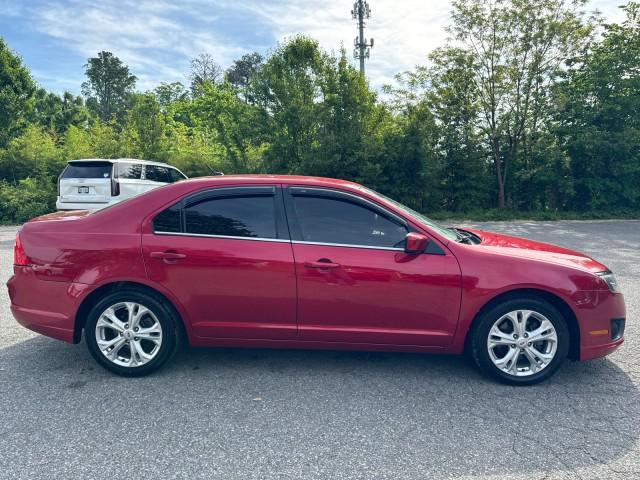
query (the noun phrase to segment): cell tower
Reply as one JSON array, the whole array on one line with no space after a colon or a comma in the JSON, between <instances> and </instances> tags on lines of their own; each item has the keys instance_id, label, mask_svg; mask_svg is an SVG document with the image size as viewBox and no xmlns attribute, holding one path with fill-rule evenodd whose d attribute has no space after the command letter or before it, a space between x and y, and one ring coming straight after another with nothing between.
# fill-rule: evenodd
<instances>
[{"instance_id":1,"label":"cell tower","mask_svg":"<svg viewBox=\"0 0 640 480\"><path fill-rule=\"evenodd\" d=\"M357 20L359 33L354 42L354 58L359 59L360 63L360 72L364 77L365 71L365 59L370 58L370 50L374 45L373 37L370 42L364 37L365 19L370 19L371 11L368 2L361 0L357 0L354 4L353 10L351 12L353 19Z\"/></svg>"}]
</instances>

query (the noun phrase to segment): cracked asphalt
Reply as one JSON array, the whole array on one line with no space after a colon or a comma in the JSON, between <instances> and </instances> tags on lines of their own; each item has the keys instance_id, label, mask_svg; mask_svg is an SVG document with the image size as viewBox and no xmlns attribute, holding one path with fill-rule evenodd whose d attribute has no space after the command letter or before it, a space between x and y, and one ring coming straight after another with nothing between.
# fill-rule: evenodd
<instances>
[{"instance_id":1,"label":"cracked asphalt","mask_svg":"<svg viewBox=\"0 0 640 480\"><path fill-rule=\"evenodd\" d=\"M464 478L527 479L640 479L640 345L638 319L640 312L640 221L594 221L590 222L496 222L473 226L552 242L583 251L606 263L617 275L627 301L626 344L609 358L583 363L568 363L548 383L526 388L505 387L483 377L461 357L384 353L218 349L185 349L164 370L148 378L126 379L111 375L93 363L84 344L70 345L34 334L18 325L11 316L5 287L0 294L0 479L101 479L105 478L226 479L429 479ZM5 283L10 274L15 227L0 228L0 282Z\"/></svg>"}]
</instances>

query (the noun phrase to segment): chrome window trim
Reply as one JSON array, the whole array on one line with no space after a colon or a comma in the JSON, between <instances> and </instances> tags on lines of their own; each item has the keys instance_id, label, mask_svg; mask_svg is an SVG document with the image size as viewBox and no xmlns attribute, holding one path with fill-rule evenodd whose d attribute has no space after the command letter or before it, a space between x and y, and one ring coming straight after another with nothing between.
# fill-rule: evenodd
<instances>
[{"instance_id":1,"label":"chrome window trim","mask_svg":"<svg viewBox=\"0 0 640 480\"><path fill-rule=\"evenodd\" d=\"M320 242L302 241L295 241L295 240L291 242L294 244L315 245L326 246L339 247L354 248L371 249L391 251L397 251L404 252L404 248L375 246L365 245L344 244L332 243Z\"/></svg>"},{"instance_id":2,"label":"chrome window trim","mask_svg":"<svg viewBox=\"0 0 640 480\"><path fill-rule=\"evenodd\" d=\"M226 236L224 235L202 234L190 233L179 232L175 232L153 231L154 234L161 235L180 236L193 237L214 238L223 239L244 240L248 240L268 242L286 243L290 243L290 240L286 239L276 239L257 237Z\"/></svg>"}]
</instances>

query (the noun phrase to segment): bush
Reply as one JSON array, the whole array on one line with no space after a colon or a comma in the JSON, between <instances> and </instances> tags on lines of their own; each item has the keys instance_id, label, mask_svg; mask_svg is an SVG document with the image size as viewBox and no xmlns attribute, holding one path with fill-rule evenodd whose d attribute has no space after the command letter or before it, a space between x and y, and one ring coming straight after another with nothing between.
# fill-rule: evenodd
<instances>
[{"instance_id":1,"label":"bush","mask_svg":"<svg viewBox=\"0 0 640 480\"><path fill-rule=\"evenodd\" d=\"M36 216L55 211L55 206L56 192L54 186L47 182L31 178L25 178L17 182L17 184L11 184L4 181L0 182L0 222L4 224L20 224Z\"/></svg>"}]
</instances>

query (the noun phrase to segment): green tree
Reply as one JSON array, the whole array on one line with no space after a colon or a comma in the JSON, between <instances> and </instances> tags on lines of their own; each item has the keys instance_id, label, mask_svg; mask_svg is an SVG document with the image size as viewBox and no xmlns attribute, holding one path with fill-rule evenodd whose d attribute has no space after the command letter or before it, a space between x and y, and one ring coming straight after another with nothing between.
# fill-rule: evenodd
<instances>
[{"instance_id":1,"label":"green tree","mask_svg":"<svg viewBox=\"0 0 640 480\"><path fill-rule=\"evenodd\" d=\"M108 122L114 117L121 122L124 118L130 97L134 90L137 78L131 74L128 67L117 57L107 51L98 52L98 57L89 58L87 63L84 67L87 80L82 85L82 92L87 100L87 106L89 110L104 122Z\"/></svg>"},{"instance_id":2,"label":"green tree","mask_svg":"<svg viewBox=\"0 0 640 480\"><path fill-rule=\"evenodd\" d=\"M240 59L235 60L226 72L226 78L229 83L242 92L242 93L248 101L251 99L247 98L248 89L251 79L255 76L263 62L264 58L261 54L255 52L243 55Z\"/></svg>"},{"instance_id":3,"label":"green tree","mask_svg":"<svg viewBox=\"0 0 640 480\"><path fill-rule=\"evenodd\" d=\"M437 128L437 149L439 157L438 180L442 198L441 207L449 211L467 211L489 207L490 180L486 166L487 153L483 145L481 136L477 127L480 107L474 88L475 65L473 56L463 49L447 48L434 51L430 56L432 63L431 67L420 72L424 77L420 83L428 83L430 87L425 99L435 116Z\"/></svg>"},{"instance_id":4,"label":"green tree","mask_svg":"<svg viewBox=\"0 0 640 480\"><path fill-rule=\"evenodd\" d=\"M42 88L38 88L35 97L34 109L32 115L32 121L61 136L70 126L83 127L87 125L89 114L81 97L75 96L69 92L65 92L62 96L49 92Z\"/></svg>"},{"instance_id":5,"label":"green tree","mask_svg":"<svg viewBox=\"0 0 640 480\"><path fill-rule=\"evenodd\" d=\"M155 88L153 92L155 95L157 101L163 111L167 111L171 105L177 102L187 101L189 93L181 82L177 82L168 83L162 82L159 86Z\"/></svg>"},{"instance_id":6,"label":"green tree","mask_svg":"<svg viewBox=\"0 0 640 480\"><path fill-rule=\"evenodd\" d=\"M322 88L330 58L320 50L318 42L304 36L297 36L275 50L260 70L252 85L252 93L264 117L262 123L267 129L270 145L266 159L269 171L283 173L304 173L307 161L313 158L318 147L317 139L324 108Z\"/></svg>"},{"instance_id":7,"label":"green tree","mask_svg":"<svg viewBox=\"0 0 640 480\"><path fill-rule=\"evenodd\" d=\"M27 124L27 118L33 106L36 87L27 68L22 63L21 59L10 50L4 40L0 36L0 148L6 146L9 140L21 132Z\"/></svg>"},{"instance_id":8,"label":"green tree","mask_svg":"<svg viewBox=\"0 0 640 480\"><path fill-rule=\"evenodd\" d=\"M125 132L128 139L129 155L139 157L146 159L153 159L158 160L165 159L165 121L164 116L160 109L160 105L153 94L135 94L132 98L132 108L127 112L126 123L126 128Z\"/></svg>"},{"instance_id":9,"label":"green tree","mask_svg":"<svg viewBox=\"0 0 640 480\"><path fill-rule=\"evenodd\" d=\"M508 195L507 185L510 171L519 155L527 149L527 138L544 127L543 120L548 108L548 94L564 63L579 53L589 38L591 27L584 24L581 8L587 0L499 0L490 2L486 0L455 0L451 31L456 41L473 56L476 64L473 82L481 108L480 125L490 152L496 176L498 193L498 206L504 209Z\"/></svg>"},{"instance_id":10,"label":"green tree","mask_svg":"<svg viewBox=\"0 0 640 480\"><path fill-rule=\"evenodd\" d=\"M626 20L621 24L606 25L602 41L596 44L591 51L582 58L578 69L569 72L567 81L559 90L558 101L560 105L558 132L571 160L571 174L575 183L575 195L568 206L574 210L640 209L640 82L640 4L631 1L625 8Z\"/></svg>"},{"instance_id":11,"label":"green tree","mask_svg":"<svg viewBox=\"0 0 640 480\"><path fill-rule=\"evenodd\" d=\"M239 98L231 85L227 82L220 84L206 83L201 87L200 95L193 104L193 111L201 132L208 132L210 139L210 143L215 143L223 147L225 160L223 171L229 171L238 173L250 171L258 171L262 169L261 158L256 158L255 153L261 143L259 110L254 106L247 104Z\"/></svg>"}]
</instances>

